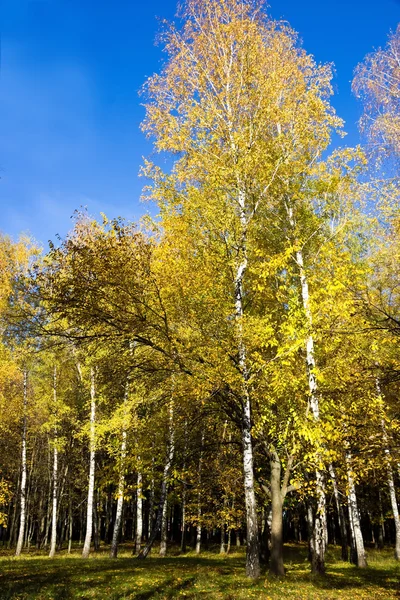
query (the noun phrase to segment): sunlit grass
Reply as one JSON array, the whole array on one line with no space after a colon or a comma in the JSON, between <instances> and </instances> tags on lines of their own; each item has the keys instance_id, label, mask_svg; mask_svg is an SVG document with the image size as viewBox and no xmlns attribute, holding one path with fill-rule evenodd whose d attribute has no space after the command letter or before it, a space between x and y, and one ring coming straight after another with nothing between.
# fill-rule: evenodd
<instances>
[{"instance_id":1,"label":"sunlit grass","mask_svg":"<svg viewBox=\"0 0 400 600\"><path fill-rule=\"evenodd\" d=\"M0 600L53 600L96 599L100 600L135 599L139 600L176 598L240 600L245 598L274 599L332 599L354 600L371 598L382 599L400 599L399 568L390 550L380 551L371 550L368 554L369 568L362 570L338 560L339 549L330 549L328 554L327 575L323 577L316 577L310 574L305 546L288 545L285 549L286 578L278 580L264 573L258 582L251 582L246 578L244 570L244 550L236 551L225 557L213 552L204 552L200 557L191 552L182 556L172 550L173 554L162 560L155 551L144 562L133 558L129 547L122 548L118 560L112 560L107 557L107 548L85 560L80 559L79 549L70 555L63 552L55 559L49 559L41 553L34 551L17 559L9 553L0 551Z\"/></svg>"}]
</instances>

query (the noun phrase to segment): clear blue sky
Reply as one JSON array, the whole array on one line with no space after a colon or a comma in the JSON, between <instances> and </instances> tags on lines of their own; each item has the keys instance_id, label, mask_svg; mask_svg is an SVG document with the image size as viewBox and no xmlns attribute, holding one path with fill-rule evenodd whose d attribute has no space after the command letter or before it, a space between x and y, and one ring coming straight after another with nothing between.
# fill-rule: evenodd
<instances>
[{"instance_id":1,"label":"clear blue sky","mask_svg":"<svg viewBox=\"0 0 400 600\"><path fill-rule=\"evenodd\" d=\"M173 19L176 8L176 0L2 0L1 26L2 40L2 58L0 82L0 230L15 237L22 231L29 232L44 244L58 233L63 236L71 226L70 215L83 204L96 217L101 210L111 217L137 218L150 208L139 201L143 181L137 175L143 157L152 151L138 128L145 113L137 94L146 77L159 70L164 54L153 42L159 27L156 17ZM336 68L334 106L346 122L348 145L359 142L356 124L360 109L350 90L353 69L366 53L386 43L387 34L400 20L400 0L271 0L270 14L276 18L285 18L299 32L306 50L315 55L317 62L334 61Z\"/></svg>"}]
</instances>

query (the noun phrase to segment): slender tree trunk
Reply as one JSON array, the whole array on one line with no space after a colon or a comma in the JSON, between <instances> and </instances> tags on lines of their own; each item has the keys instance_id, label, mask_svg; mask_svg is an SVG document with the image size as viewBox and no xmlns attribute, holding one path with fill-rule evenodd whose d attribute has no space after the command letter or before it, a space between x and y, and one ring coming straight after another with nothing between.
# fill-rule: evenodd
<instances>
[{"instance_id":1,"label":"slender tree trunk","mask_svg":"<svg viewBox=\"0 0 400 600\"><path fill-rule=\"evenodd\" d=\"M200 455L199 459L198 470L198 482L197 505L197 516L196 537L196 541L195 548L196 554L200 554L201 548L201 540L202 526L201 522L202 516L201 490L202 478L202 471L203 457L204 441L205 433L203 428L201 438Z\"/></svg>"},{"instance_id":2,"label":"slender tree trunk","mask_svg":"<svg viewBox=\"0 0 400 600\"><path fill-rule=\"evenodd\" d=\"M140 470L140 457L138 461L139 469L137 475L137 488L136 497L137 501L136 512L136 546L135 553L138 554L140 553L142 540L143 530L143 503L142 496L143 492L142 487L142 474Z\"/></svg>"},{"instance_id":3,"label":"slender tree trunk","mask_svg":"<svg viewBox=\"0 0 400 600\"><path fill-rule=\"evenodd\" d=\"M304 266L303 254L301 250L297 250L295 255L300 277L302 302L308 330L308 335L306 341L306 362L309 391L309 404L314 420L318 421L320 417L319 412L319 404L317 382L315 373L316 367L314 345L314 339L312 333L312 314L310 305L308 281ZM313 534L314 538L312 546L312 568L313 572L323 574L325 571L325 557L327 524L326 523L326 509L325 482L323 474L319 469L316 469L316 484L317 506L313 528ZM295 221L292 207L287 204L286 207L291 228L295 231Z\"/></svg>"},{"instance_id":4,"label":"slender tree trunk","mask_svg":"<svg viewBox=\"0 0 400 600\"><path fill-rule=\"evenodd\" d=\"M99 519L98 515L99 499L99 490L97 490L97 499L98 500L94 499L93 506L93 533L94 551L98 551L100 547L99 532Z\"/></svg>"},{"instance_id":5,"label":"slender tree trunk","mask_svg":"<svg viewBox=\"0 0 400 600\"><path fill-rule=\"evenodd\" d=\"M314 553L314 532L313 534L314 526L314 519L313 508L312 504L310 500L308 500L306 506L306 516L307 526L308 540L309 560L313 561L312 560Z\"/></svg>"},{"instance_id":6,"label":"slender tree trunk","mask_svg":"<svg viewBox=\"0 0 400 600\"><path fill-rule=\"evenodd\" d=\"M110 553L110 558L116 558L118 551L118 541L121 528L125 482L125 469L126 455L127 433L124 422L122 433L120 457L119 478L118 482L116 515L114 525ZM129 393L129 385L127 381L125 388L124 399L124 417Z\"/></svg>"},{"instance_id":7,"label":"slender tree trunk","mask_svg":"<svg viewBox=\"0 0 400 600\"><path fill-rule=\"evenodd\" d=\"M91 367L91 384L90 391L91 401L90 424L90 452L89 481L87 507L86 528L86 532L82 556L84 558L88 558L89 556L93 530L93 507L94 493L95 471L95 421L96 405L95 382L95 371L94 367Z\"/></svg>"},{"instance_id":8,"label":"slender tree trunk","mask_svg":"<svg viewBox=\"0 0 400 600\"><path fill-rule=\"evenodd\" d=\"M184 553L186 552L186 495L187 491L186 474L186 464L187 442L187 420L185 420L185 441L184 454L183 471L183 475L185 479L183 484L182 495L182 511L181 540L181 552Z\"/></svg>"},{"instance_id":9,"label":"slender tree trunk","mask_svg":"<svg viewBox=\"0 0 400 600\"><path fill-rule=\"evenodd\" d=\"M16 550L16 557L21 554L24 538L26 514L26 487L27 471L26 448L27 426L27 372L25 368L23 375L23 420L22 443L21 468L20 504L20 523L18 539Z\"/></svg>"},{"instance_id":10,"label":"slender tree trunk","mask_svg":"<svg viewBox=\"0 0 400 600\"><path fill-rule=\"evenodd\" d=\"M333 465L331 463L329 466L329 471L332 481L333 486L334 494L338 517L339 524L341 537L341 554L342 560L347 561L349 557L348 553L347 534L347 530L345 516L342 502L340 497L337 483L336 476Z\"/></svg>"},{"instance_id":11,"label":"slender tree trunk","mask_svg":"<svg viewBox=\"0 0 400 600\"><path fill-rule=\"evenodd\" d=\"M346 452L347 473L348 485L348 498L349 516L355 550L357 555L357 566L362 568L367 566L365 551L361 528L355 487L351 471L351 454L348 449Z\"/></svg>"},{"instance_id":12,"label":"slender tree trunk","mask_svg":"<svg viewBox=\"0 0 400 600\"><path fill-rule=\"evenodd\" d=\"M182 516L181 537L181 552L184 553L186 552L186 486L186 481L183 486L182 497Z\"/></svg>"},{"instance_id":13,"label":"slender tree trunk","mask_svg":"<svg viewBox=\"0 0 400 600\"><path fill-rule=\"evenodd\" d=\"M55 445L53 451L54 454L53 459L53 501L52 514L51 537L49 557L52 558L54 557L56 549L57 529L57 484L58 462L58 453L56 445ZM56 433L55 435L55 444L57 443Z\"/></svg>"},{"instance_id":14,"label":"slender tree trunk","mask_svg":"<svg viewBox=\"0 0 400 600\"><path fill-rule=\"evenodd\" d=\"M392 469L389 462L387 466L388 476L388 484L393 515L394 516L395 530L396 535L395 552L395 556L396 560L400 560L400 520L395 488Z\"/></svg>"},{"instance_id":15,"label":"slender tree trunk","mask_svg":"<svg viewBox=\"0 0 400 600\"><path fill-rule=\"evenodd\" d=\"M54 429L53 465L53 495L52 518L52 522L51 537L49 557L52 558L55 556L57 535L57 493L58 473L58 469L57 426L57 424ZM56 413L57 399L57 370L56 365L54 365L53 382L54 409Z\"/></svg>"},{"instance_id":16,"label":"slender tree trunk","mask_svg":"<svg viewBox=\"0 0 400 600\"><path fill-rule=\"evenodd\" d=\"M225 524L224 520L221 524L221 530L220 549L220 554L225 554L225 536L226 538L225 531ZM223 511L225 515L227 504L227 498L225 495L223 503Z\"/></svg>"},{"instance_id":17,"label":"slender tree trunk","mask_svg":"<svg viewBox=\"0 0 400 600\"><path fill-rule=\"evenodd\" d=\"M246 575L254 579L259 577L260 571L257 507L254 484L254 469L253 450L251 432L251 401L248 388L248 378L246 349L243 339L243 320L244 310L243 306L244 288L244 276L248 266L247 255L247 236L248 218L246 214L246 200L244 191L239 188L238 200L241 228L241 238L238 253L238 262L235 277L235 308L238 346L239 364L243 379L242 420L243 473L244 477L244 489L247 531L246 564Z\"/></svg>"},{"instance_id":18,"label":"slender tree trunk","mask_svg":"<svg viewBox=\"0 0 400 600\"><path fill-rule=\"evenodd\" d=\"M154 520L154 490L155 486L154 473L154 465L155 461L154 452L154 441L152 444L151 473L150 488L149 508L148 527L147 539L150 539L151 533L153 528Z\"/></svg>"},{"instance_id":19,"label":"slender tree trunk","mask_svg":"<svg viewBox=\"0 0 400 600\"><path fill-rule=\"evenodd\" d=\"M220 548L220 554L225 554L226 550L225 549L225 523L222 523L221 525L221 529Z\"/></svg>"},{"instance_id":20,"label":"slender tree trunk","mask_svg":"<svg viewBox=\"0 0 400 600\"><path fill-rule=\"evenodd\" d=\"M285 572L283 558L283 523L282 518L283 500L281 492L281 461L276 451L270 452L270 464L271 474L270 478L271 486L271 501L272 511L271 534L270 572L276 576L284 576Z\"/></svg>"},{"instance_id":21,"label":"slender tree trunk","mask_svg":"<svg viewBox=\"0 0 400 600\"><path fill-rule=\"evenodd\" d=\"M72 501L70 495L69 500L69 508L68 519L69 523L68 538L68 554L72 553L71 552L72 545L73 525Z\"/></svg>"},{"instance_id":22,"label":"slender tree trunk","mask_svg":"<svg viewBox=\"0 0 400 600\"><path fill-rule=\"evenodd\" d=\"M154 525L148 541L146 545L138 555L138 558L145 559L150 551L152 546L161 527L164 505L167 498L169 477L174 457L175 445L173 421L173 400L171 400L170 407L170 420L169 437L167 453L164 469L161 490L159 506L158 507L156 521Z\"/></svg>"},{"instance_id":23,"label":"slender tree trunk","mask_svg":"<svg viewBox=\"0 0 400 600\"><path fill-rule=\"evenodd\" d=\"M46 524L45 535L43 539L43 546L46 550L49 542L50 529L51 519L51 509L52 505L51 501L52 497L51 472L51 460L50 439L48 442L48 471L49 475L48 496L47 503L46 520Z\"/></svg>"},{"instance_id":24,"label":"slender tree trunk","mask_svg":"<svg viewBox=\"0 0 400 600\"><path fill-rule=\"evenodd\" d=\"M161 532L161 536L160 549L159 553L162 557L166 556L167 548L167 520L168 504L167 497L164 502L163 510L162 513Z\"/></svg>"}]
</instances>

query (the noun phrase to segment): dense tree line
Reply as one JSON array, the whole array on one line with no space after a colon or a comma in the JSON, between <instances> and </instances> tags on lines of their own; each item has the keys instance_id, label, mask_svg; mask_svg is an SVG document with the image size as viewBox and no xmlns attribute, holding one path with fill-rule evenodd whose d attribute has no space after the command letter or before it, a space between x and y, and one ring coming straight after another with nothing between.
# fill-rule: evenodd
<instances>
[{"instance_id":1,"label":"dense tree line","mask_svg":"<svg viewBox=\"0 0 400 600\"><path fill-rule=\"evenodd\" d=\"M222 553L246 543L248 577L259 577L261 559L275 575L284 575L283 540L308 541L312 571L324 573L327 543L342 543L342 558L366 566L365 544L393 544L400 560L400 523L396 496L400 477L399 414L400 253L398 188L400 74L398 69L400 30L390 35L387 47L368 56L355 72L354 91L363 101L364 147L329 150L332 134L341 133L343 124L330 103L332 71L329 65L319 65L302 48L289 25L268 19L260 5L252 0L187 0L180 29L166 25L163 39L168 57L160 73L150 78L145 86L146 116L142 129L153 139L155 151L174 158L170 170L148 160L142 170L148 181L145 194L159 205L159 216L136 225L104 217L102 223L77 213L73 231L44 255L25 239L15 244L6 237L0 239L2 344L0 348L0 456L0 539L19 554L24 547L46 548L53 557L58 549L80 543L85 558L104 541L115 559L120 541L130 540L138 557L145 558L157 538L163 555L169 542L200 552L202 547L218 543Z\"/></svg>"}]
</instances>

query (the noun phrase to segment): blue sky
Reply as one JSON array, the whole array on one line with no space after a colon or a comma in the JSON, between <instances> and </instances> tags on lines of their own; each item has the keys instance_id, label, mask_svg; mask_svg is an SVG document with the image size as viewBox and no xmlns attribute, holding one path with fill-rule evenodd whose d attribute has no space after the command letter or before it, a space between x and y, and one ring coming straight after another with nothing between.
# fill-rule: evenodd
<instances>
[{"instance_id":1,"label":"blue sky","mask_svg":"<svg viewBox=\"0 0 400 600\"><path fill-rule=\"evenodd\" d=\"M176 9L176 0L112 0L2 0L1 26L2 44L0 87L0 230L15 237L21 232L29 232L44 245L58 233L63 236L71 226L70 218L76 208L84 205L96 217L101 211L112 217L138 218L151 207L139 202L143 180L137 177L142 157L150 154L151 146L138 128L145 113L137 94L146 77L159 70L164 54L153 42L160 27L156 17L173 19ZM361 109L349 90L353 69L366 53L386 43L387 34L400 20L400 0L270 0L269 13L276 18L284 18L299 32L306 50L314 55L318 62L334 62L336 68L334 106L346 122L347 145L359 142L356 123Z\"/></svg>"}]
</instances>

